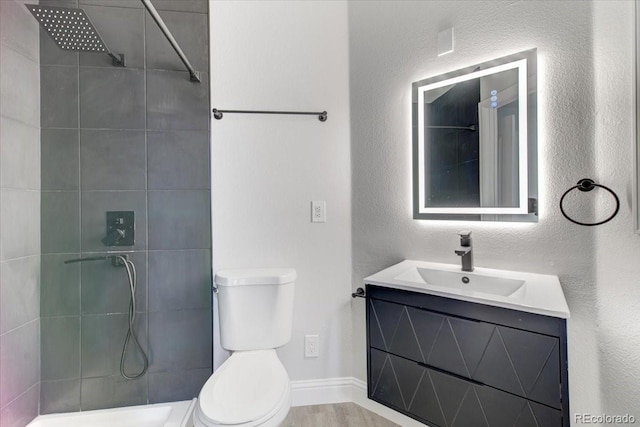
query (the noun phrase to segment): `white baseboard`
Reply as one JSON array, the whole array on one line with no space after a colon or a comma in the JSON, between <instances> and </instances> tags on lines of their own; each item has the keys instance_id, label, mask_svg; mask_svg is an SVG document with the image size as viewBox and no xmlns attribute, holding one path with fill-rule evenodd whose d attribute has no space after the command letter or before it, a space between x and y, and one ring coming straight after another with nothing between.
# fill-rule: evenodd
<instances>
[{"instance_id":1,"label":"white baseboard","mask_svg":"<svg viewBox=\"0 0 640 427\"><path fill-rule=\"evenodd\" d=\"M292 391L292 406L304 406L348 402L352 402L352 394L353 382L357 379L350 377L335 378L310 380L291 381Z\"/></svg>"},{"instance_id":2,"label":"white baseboard","mask_svg":"<svg viewBox=\"0 0 640 427\"><path fill-rule=\"evenodd\" d=\"M367 386L365 382L353 377L340 377L325 379L292 381L292 406L303 406L349 402L355 403L362 407L383 417L403 427L424 427L425 425L415 420L371 400L367 396Z\"/></svg>"}]
</instances>

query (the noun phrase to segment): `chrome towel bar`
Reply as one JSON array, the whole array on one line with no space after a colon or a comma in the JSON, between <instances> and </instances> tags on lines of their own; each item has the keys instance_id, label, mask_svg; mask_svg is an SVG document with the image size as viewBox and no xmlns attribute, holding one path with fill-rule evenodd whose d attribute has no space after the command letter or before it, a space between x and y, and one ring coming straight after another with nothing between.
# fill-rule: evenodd
<instances>
[{"instance_id":1,"label":"chrome towel bar","mask_svg":"<svg viewBox=\"0 0 640 427\"><path fill-rule=\"evenodd\" d=\"M319 120L322 122L326 121L328 117L327 111L317 112L306 112L284 111L275 111L253 110L220 110L215 108L211 111L213 111L213 115L215 119L220 120L223 118L223 113L229 113L252 114L269 114L292 115L317 115Z\"/></svg>"},{"instance_id":2,"label":"chrome towel bar","mask_svg":"<svg viewBox=\"0 0 640 427\"><path fill-rule=\"evenodd\" d=\"M354 298L362 298L366 299L367 298L365 292L366 291L362 288L360 287L356 289L356 292L351 294L351 297Z\"/></svg>"}]
</instances>

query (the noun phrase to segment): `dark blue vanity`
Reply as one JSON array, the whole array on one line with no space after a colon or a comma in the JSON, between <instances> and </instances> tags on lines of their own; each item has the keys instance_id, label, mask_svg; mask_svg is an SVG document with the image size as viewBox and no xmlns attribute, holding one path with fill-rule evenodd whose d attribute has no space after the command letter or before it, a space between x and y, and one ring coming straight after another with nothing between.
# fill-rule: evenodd
<instances>
[{"instance_id":1,"label":"dark blue vanity","mask_svg":"<svg viewBox=\"0 0 640 427\"><path fill-rule=\"evenodd\" d=\"M433 427L569 427L569 408L566 319L406 290L366 284L368 398Z\"/></svg>"}]
</instances>

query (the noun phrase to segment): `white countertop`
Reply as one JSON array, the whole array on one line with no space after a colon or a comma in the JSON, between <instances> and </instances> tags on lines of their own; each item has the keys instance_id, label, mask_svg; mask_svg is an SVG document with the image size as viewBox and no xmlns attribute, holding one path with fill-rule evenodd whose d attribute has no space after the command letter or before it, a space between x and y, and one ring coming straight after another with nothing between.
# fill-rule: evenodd
<instances>
[{"instance_id":1,"label":"white countertop","mask_svg":"<svg viewBox=\"0 0 640 427\"><path fill-rule=\"evenodd\" d=\"M406 260L363 279L364 283L374 285L430 294L454 299L555 317L560 318L569 318L570 314L563 291L557 276L484 268L475 268L473 272L462 272L459 265L410 260ZM452 287L427 283L418 273L418 269L438 270L444 272L451 272L470 277L470 283L462 290L458 284ZM491 278L524 281L524 284L511 294L506 296L486 293L473 288L476 279L486 281Z\"/></svg>"}]
</instances>

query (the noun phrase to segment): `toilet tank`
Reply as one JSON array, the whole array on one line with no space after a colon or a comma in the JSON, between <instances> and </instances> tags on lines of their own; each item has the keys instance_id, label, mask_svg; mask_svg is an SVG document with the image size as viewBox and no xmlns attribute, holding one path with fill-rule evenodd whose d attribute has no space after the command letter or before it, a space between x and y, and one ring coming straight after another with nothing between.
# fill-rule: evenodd
<instances>
[{"instance_id":1,"label":"toilet tank","mask_svg":"<svg viewBox=\"0 0 640 427\"><path fill-rule=\"evenodd\" d=\"M239 269L218 271L215 276L218 304L221 346L230 351L270 349L285 345L291 339L293 310L294 287L296 276L296 270L288 268L272 268L268 269Z\"/></svg>"}]
</instances>

